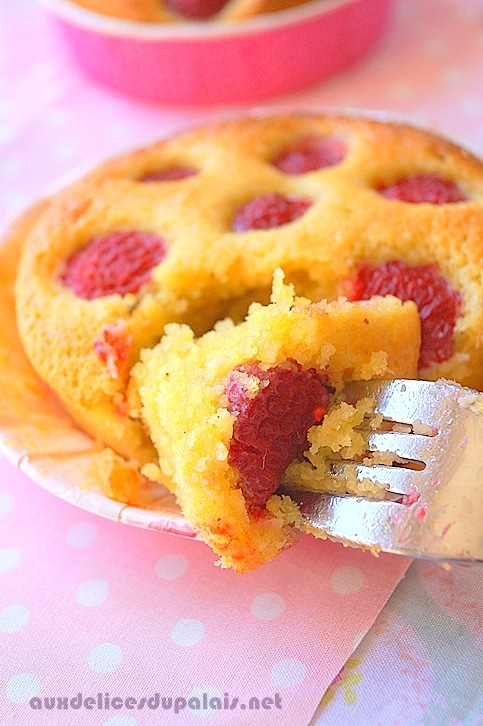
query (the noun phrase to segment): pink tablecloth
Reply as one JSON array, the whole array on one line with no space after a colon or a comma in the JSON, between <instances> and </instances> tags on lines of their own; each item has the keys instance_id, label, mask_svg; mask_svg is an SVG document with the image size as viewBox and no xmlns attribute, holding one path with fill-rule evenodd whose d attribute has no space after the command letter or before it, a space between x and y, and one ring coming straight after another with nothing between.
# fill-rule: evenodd
<instances>
[{"instance_id":1,"label":"pink tablecloth","mask_svg":"<svg viewBox=\"0 0 483 726\"><path fill-rule=\"evenodd\" d=\"M483 569L477 565L446 570L432 563L414 563L399 586L409 562L393 556L372 556L308 538L273 562L243 578L214 567L212 554L202 543L138 529L97 517L51 496L1 458L0 467L0 726L36 724L138 726L162 723L250 724L351 725L479 724L483 722ZM181 126L227 110L218 108L176 109L145 105L116 95L86 79L67 59L42 10L33 0L2 0L0 11L0 219L10 218L65 174L122 149L143 144ZM386 35L370 56L346 73L291 97L271 100L270 107L333 107L385 111L442 131L483 155L481 72L483 57L483 4L478 0L397 0Z\"/></svg>"}]
</instances>

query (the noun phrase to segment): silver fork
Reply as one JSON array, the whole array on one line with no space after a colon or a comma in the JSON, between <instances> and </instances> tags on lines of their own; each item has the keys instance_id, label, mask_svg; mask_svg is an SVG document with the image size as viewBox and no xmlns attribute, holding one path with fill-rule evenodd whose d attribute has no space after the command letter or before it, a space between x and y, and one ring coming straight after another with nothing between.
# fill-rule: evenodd
<instances>
[{"instance_id":1,"label":"silver fork","mask_svg":"<svg viewBox=\"0 0 483 726\"><path fill-rule=\"evenodd\" d=\"M375 399L375 414L380 413L393 429L372 431L367 435L369 452L392 452L402 461L396 465L369 465L335 462L331 465L333 473L343 476L346 466L355 467L358 479L369 479L387 487L386 499L379 500L343 495L322 494L289 487L283 488L299 505L308 530L345 544L417 558L448 561L483 562L483 395L448 381L431 382L410 380L352 382L345 388L344 397L350 404L365 396Z\"/></svg>"}]
</instances>

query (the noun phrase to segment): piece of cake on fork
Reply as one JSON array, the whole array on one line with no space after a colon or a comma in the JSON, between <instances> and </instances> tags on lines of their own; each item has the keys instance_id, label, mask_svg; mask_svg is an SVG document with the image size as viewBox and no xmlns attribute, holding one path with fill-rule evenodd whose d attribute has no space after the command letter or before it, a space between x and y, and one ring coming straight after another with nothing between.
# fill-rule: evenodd
<instances>
[{"instance_id":1,"label":"piece of cake on fork","mask_svg":"<svg viewBox=\"0 0 483 726\"><path fill-rule=\"evenodd\" d=\"M288 467L305 459L311 430L330 420L326 442L335 451L357 451L358 435L353 429L361 422L371 402L349 406L340 401L338 396L346 380L416 376L420 344L420 323L416 305L390 296L354 303L344 300L314 303L295 296L292 287L283 283L283 272L276 271L271 303L265 306L253 303L246 320L236 326L229 318L198 339L187 325L170 324L158 346L142 355L142 361L134 368L131 399L139 408L159 455L159 473L153 465L146 466L146 475L171 481L185 517L220 557L220 563L241 572L250 571L292 544L304 529L297 506L289 497L276 494Z\"/></svg>"}]
</instances>

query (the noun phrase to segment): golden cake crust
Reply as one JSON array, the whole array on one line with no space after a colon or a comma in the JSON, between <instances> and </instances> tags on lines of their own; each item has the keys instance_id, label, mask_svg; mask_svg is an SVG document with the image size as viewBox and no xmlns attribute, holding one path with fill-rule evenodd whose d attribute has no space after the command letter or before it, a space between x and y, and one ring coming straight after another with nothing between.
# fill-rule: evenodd
<instances>
[{"instance_id":1,"label":"golden cake crust","mask_svg":"<svg viewBox=\"0 0 483 726\"><path fill-rule=\"evenodd\" d=\"M156 0L70 0L74 4L91 11L111 17L133 21L154 23L159 22L168 22L173 20L173 14L168 11L164 4Z\"/></svg>"},{"instance_id":2,"label":"golden cake crust","mask_svg":"<svg viewBox=\"0 0 483 726\"><path fill-rule=\"evenodd\" d=\"M189 19L170 9L167 3L162 0L69 0L75 4L90 11L111 17L132 21L152 23L162 23L185 22ZM229 0L224 8L211 18L216 22L239 21L264 14L276 12L310 2L312 0Z\"/></svg>"}]
</instances>

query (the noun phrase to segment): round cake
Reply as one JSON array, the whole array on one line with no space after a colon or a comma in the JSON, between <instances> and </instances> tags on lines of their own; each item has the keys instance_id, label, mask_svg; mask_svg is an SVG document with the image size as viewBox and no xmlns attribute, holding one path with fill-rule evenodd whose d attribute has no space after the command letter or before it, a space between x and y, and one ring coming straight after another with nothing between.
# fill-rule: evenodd
<instances>
[{"instance_id":1,"label":"round cake","mask_svg":"<svg viewBox=\"0 0 483 726\"><path fill-rule=\"evenodd\" d=\"M239 21L267 13L276 12L310 2L312 0L69 0L77 5L86 9L108 16L133 21L152 23L164 23L190 21L201 21L212 20L220 22L227 21Z\"/></svg>"},{"instance_id":2,"label":"round cake","mask_svg":"<svg viewBox=\"0 0 483 726\"><path fill-rule=\"evenodd\" d=\"M25 350L38 374L54 390L77 424L99 442L138 467L153 465L166 473L168 487L177 488L163 454L132 390L132 371L143 351L153 348L163 336L167 323L188 326L195 338L210 332L218 321L228 318L239 325L252 303L269 304L274 270L281 268L295 295L314 302L344 300L364 305L374 297L394 296L418 309L421 331L417 376L428 379L449 378L472 388L483 389L483 164L460 147L436 135L401 124L351 117L299 113L248 117L218 122L181 132L168 139L102 164L87 176L50 198L26 235L16 283L18 326Z\"/></svg>"}]
</instances>

